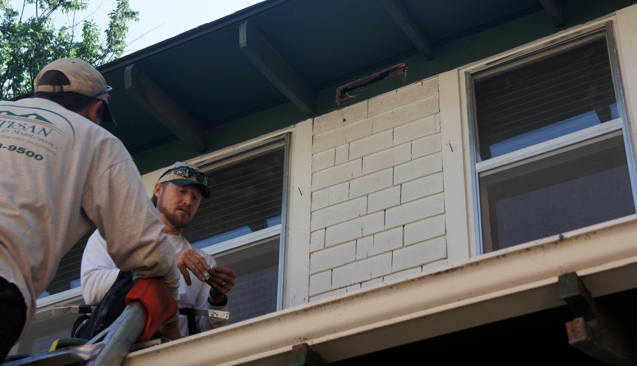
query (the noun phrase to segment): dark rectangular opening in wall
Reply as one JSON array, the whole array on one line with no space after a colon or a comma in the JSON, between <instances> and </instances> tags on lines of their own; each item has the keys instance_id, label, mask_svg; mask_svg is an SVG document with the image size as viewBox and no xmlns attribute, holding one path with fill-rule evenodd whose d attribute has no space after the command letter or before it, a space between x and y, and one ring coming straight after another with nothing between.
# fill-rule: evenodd
<instances>
[{"instance_id":1,"label":"dark rectangular opening in wall","mask_svg":"<svg viewBox=\"0 0 637 366\"><path fill-rule=\"evenodd\" d=\"M400 74L406 74L405 64L402 63L395 66L352 82L337 88L336 99L337 106L342 101L356 96L356 94L352 94L352 92L363 87L367 86Z\"/></svg>"}]
</instances>

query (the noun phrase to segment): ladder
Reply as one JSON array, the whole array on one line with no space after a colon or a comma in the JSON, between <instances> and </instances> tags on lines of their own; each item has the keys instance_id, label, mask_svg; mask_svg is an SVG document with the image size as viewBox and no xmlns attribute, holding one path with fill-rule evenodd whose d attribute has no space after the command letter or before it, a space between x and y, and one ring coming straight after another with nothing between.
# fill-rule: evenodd
<instances>
[{"instance_id":1,"label":"ladder","mask_svg":"<svg viewBox=\"0 0 637 366\"><path fill-rule=\"evenodd\" d=\"M120 365L129 352L166 342L166 338L150 339L160 327L177 309L176 303L168 291L164 281L160 277L150 279L139 279L126 298L127 306L120 316L106 329L84 344L75 346L70 346L46 353L30 356L2 363L2 366L59 366L76 363L88 366L115 366ZM225 319L229 319L229 313L220 311L193 309L184 309L189 318L189 331L194 324L194 316L208 316ZM89 313L96 308L86 305L62 305L51 309L51 315L82 313Z\"/></svg>"}]
</instances>

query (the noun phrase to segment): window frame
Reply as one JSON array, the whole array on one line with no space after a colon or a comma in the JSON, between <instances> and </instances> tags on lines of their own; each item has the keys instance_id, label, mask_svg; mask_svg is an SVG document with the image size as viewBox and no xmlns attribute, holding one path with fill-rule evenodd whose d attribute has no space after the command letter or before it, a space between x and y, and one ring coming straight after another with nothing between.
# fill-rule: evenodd
<instances>
[{"instance_id":1,"label":"window frame","mask_svg":"<svg viewBox=\"0 0 637 366\"><path fill-rule=\"evenodd\" d=\"M281 311L283 308L287 246L288 198L290 147L291 132L287 132L257 142L245 144L240 148L229 153L216 156L194 164L198 166L203 173L208 174L218 169L235 165L250 159L275 150L283 145L284 153L283 176L281 215L281 224L280 224L205 247L200 248L209 255L221 255L255 246L268 241L278 235L279 239L279 256L276 311Z\"/></svg>"},{"instance_id":2,"label":"window frame","mask_svg":"<svg viewBox=\"0 0 637 366\"><path fill-rule=\"evenodd\" d=\"M613 20L607 19L596 24L550 38L534 45L489 62L484 62L464 70L469 151L469 169L473 207L473 219L476 255L486 254L483 235L483 209L481 205L479 180L480 174L493 173L504 170L546 157L551 154L558 154L564 150L580 146L588 141L622 131L634 204L637 211L637 169L632 129L627 108L615 36ZM606 40L619 117L603 124L574 132L570 134L523 148L482 162L478 153L479 139L477 132L476 103L474 87L475 76L479 75L478 80L514 67L532 62L535 59L558 53L575 46L586 38L597 33L603 33Z\"/></svg>"}]
</instances>

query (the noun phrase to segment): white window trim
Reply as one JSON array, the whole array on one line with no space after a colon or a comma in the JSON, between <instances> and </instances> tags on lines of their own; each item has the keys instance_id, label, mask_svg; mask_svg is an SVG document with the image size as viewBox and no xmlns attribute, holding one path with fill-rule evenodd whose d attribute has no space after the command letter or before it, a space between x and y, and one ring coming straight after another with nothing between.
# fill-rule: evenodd
<instances>
[{"instance_id":1,"label":"white window trim","mask_svg":"<svg viewBox=\"0 0 637 366\"><path fill-rule=\"evenodd\" d=\"M626 70L619 66L627 58L622 56L621 38L618 33L621 32L617 23L617 17L613 14L608 16L578 27L574 27L564 31L481 61L471 64L464 68L458 70L464 81L459 80L459 89L462 108L461 112L463 121L462 132L464 142L465 175L465 183L466 191L470 194L467 203L467 213L471 256L482 255L482 229L480 219L481 212L477 180L479 172L487 171L487 163L491 166L497 162L489 163L492 159L485 162L478 162L473 131L475 121L470 104L472 88L471 83L471 75L485 69L490 68L547 48L554 44L602 29L608 25L607 36L609 48L615 52L614 58L609 52L614 82L619 83L620 88L616 88L620 118L610 121L614 125L606 127L611 131L594 131L598 136L619 130L616 125L621 124L626 150L634 199L637 209L637 190L635 153L637 141L635 141L635 130L632 126L631 113L629 98L625 90L627 86ZM550 141L548 145L538 144L525 149L526 153L541 154L551 150L560 149L555 141ZM496 158L518 160L521 160L514 156L518 151ZM563 137L567 139L576 139L579 131ZM544 148L543 152L527 150L534 148ZM584 140L596 137L588 135ZM637 76L631 74L633 79ZM634 14L636 9L631 9Z\"/></svg>"}]
</instances>

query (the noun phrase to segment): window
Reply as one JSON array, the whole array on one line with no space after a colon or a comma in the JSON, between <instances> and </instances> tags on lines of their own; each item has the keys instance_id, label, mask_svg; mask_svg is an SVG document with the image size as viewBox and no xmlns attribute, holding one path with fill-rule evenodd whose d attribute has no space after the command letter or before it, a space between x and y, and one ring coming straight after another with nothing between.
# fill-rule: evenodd
<instances>
[{"instance_id":1,"label":"window","mask_svg":"<svg viewBox=\"0 0 637 366\"><path fill-rule=\"evenodd\" d=\"M599 223L635 213L635 182L634 155L629 123L625 110L616 58L611 23L601 28L572 38L483 69L467 73L474 194L478 252L490 252Z\"/></svg>"},{"instance_id":2,"label":"window","mask_svg":"<svg viewBox=\"0 0 637 366\"><path fill-rule=\"evenodd\" d=\"M231 313L230 324L279 310L282 306L283 260L285 253L286 192L288 171L289 134L261 142L256 146L246 146L241 153L236 153L199 165L200 169L208 175L208 182L212 195L210 199L202 201L193 221L183 234L191 243L214 257L218 265L230 268L237 274L236 285L229 294L230 301L228 307ZM18 345L18 353L31 354L46 352L55 339L69 337L71 328L78 315L66 315L51 317L48 309L56 304L83 304L79 282L81 257L92 230L82 238L62 260L55 277L44 293L38 300L38 311L36 319L27 333Z\"/></svg>"},{"instance_id":3,"label":"window","mask_svg":"<svg viewBox=\"0 0 637 366\"><path fill-rule=\"evenodd\" d=\"M283 277L283 260L285 249L283 228L285 227L287 165L288 138L274 141L254 148L241 154L218 160L209 164L199 166L208 176L208 182L212 195L210 199L202 201L190 227L182 233L191 243L214 257L218 265L232 269L237 274L236 285L229 294L230 300L228 307L231 313L230 324L272 312L281 309Z\"/></svg>"}]
</instances>

